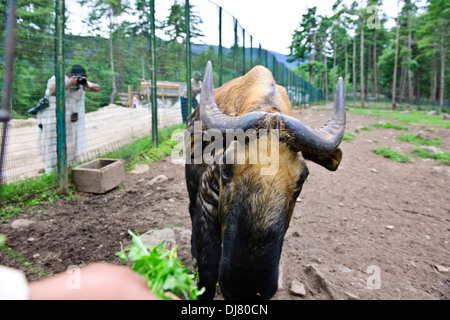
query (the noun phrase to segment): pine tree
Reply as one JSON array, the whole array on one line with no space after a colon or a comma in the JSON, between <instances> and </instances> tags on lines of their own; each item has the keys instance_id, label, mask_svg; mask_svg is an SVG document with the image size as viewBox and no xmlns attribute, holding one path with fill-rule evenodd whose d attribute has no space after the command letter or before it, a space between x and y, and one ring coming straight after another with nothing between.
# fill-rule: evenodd
<instances>
[{"instance_id":1,"label":"pine tree","mask_svg":"<svg viewBox=\"0 0 450 320\"><path fill-rule=\"evenodd\" d=\"M317 40L318 22L317 11L317 7L308 8L307 12L302 17L299 27L294 32L291 46L290 47L290 61L297 61L300 63L309 60L306 64L309 70L309 80L311 84L313 83L314 67L316 60L316 56L317 50L316 46Z\"/></svg>"},{"instance_id":2,"label":"pine tree","mask_svg":"<svg viewBox=\"0 0 450 320\"><path fill-rule=\"evenodd\" d=\"M395 58L393 74L392 89L392 109L395 110L396 108L396 86L397 72L398 60L399 42L400 22L400 10L399 12L396 21L396 31L395 52ZM398 7L399 5L400 0L398 0Z\"/></svg>"},{"instance_id":3,"label":"pine tree","mask_svg":"<svg viewBox=\"0 0 450 320\"><path fill-rule=\"evenodd\" d=\"M117 22L117 17L129 10L129 4L127 0L97 0L92 3L88 0L81 0L78 2L82 5L90 4L91 9L87 23L92 29L92 31L100 31L100 21L106 18L108 22L109 44L109 51L112 91L110 97L110 103L113 103L117 92L116 81L116 76L114 60L113 43L113 34L118 31L119 25ZM121 59L120 42L117 42L118 47L119 65L119 79L123 79L121 65ZM118 34L116 39L120 39L120 34Z\"/></svg>"}]
</instances>

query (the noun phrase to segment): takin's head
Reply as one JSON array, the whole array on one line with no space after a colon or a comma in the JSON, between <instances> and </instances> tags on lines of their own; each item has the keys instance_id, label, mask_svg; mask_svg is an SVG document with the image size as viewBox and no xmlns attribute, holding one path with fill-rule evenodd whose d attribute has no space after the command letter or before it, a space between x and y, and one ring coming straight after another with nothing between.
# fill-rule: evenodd
<instances>
[{"instance_id":1,"label":"takin's head","mask_svg":"<svg viewBox=\"0 0 450 320\"><path fill-rule=\"evenodd\" d=\"M234 152L239 149L239 143L235 141L229 145L222 157L220 168L220 188L218 212L222 231L222 253L219 271L219 283L225 299L270 299L278 289L278 269L284 236L289 225L297 198L308 175L308 169L304 159L313 161L330 170L336 170L342 158L342 152L338 147L343 137L345 126L345 106L342 77L338 81L334 116L324 127L316 129L309 128L296 119L290 116L290 106L275 105L267 106L269 104L285 104L289 101L285 90L272 90L276 85L271 74L269 79L251 84L247 82L248 87L266 82L270 83L272 93L270 98L262 99L260 109L256 106L244 114L237 112L238 116L231 116L221 111L224 100L245 101L238 85L218 89L215 93L221 109L216 104L213 93L212 68L208 62L203 85L200 107L200 116L206 129L214 128L220 130L224 136L229 129L241 129L245 132L250 129L255 131L256 139L248 138L244 143L245 153ZM259 156L256 162L251 160L251 156L259 152L263 146L273 163L262 162ZM262 135L263 129L278 129L278 135ZM261 173L270 166L277 169L268 173ZM256 141L256 149L250 149ZM236 106L238 110L247 106ZM247 88L246 92L252 92L251 88ZM270 76L263 72L264 77ZM245 76L240 79L245 82Z\"/></svg>"}]
</instances>

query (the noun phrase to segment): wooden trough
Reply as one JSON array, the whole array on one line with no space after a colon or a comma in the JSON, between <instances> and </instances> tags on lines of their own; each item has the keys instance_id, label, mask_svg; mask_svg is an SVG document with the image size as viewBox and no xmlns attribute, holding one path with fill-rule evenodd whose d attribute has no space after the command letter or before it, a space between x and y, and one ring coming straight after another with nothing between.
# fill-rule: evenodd
<instances>
[{"instance_id":1,"label":"wooden trough","mask_svg":"<svg viewBox=\"0 0 450 320\"><path fill-rule=\"evenodd\" d=\"M124 181L125 177L125 170L124 161L119 159L112 159L101 158L92 161L75 168L72 171L73 182L79 191L100 194L104 193L114 188Z\"/></svg>"}]
</instances>

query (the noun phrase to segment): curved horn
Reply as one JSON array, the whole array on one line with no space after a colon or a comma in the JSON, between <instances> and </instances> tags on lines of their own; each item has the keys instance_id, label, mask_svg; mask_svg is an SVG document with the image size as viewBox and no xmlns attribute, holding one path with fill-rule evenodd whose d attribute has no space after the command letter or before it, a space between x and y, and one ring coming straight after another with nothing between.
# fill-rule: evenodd
<instances>
[{"instance_id":1,"label":"curved horn","mask_svg":"<svg viewBox=\"0 0 450 320\"><path fill-rule=\"evenodd\" d=\"M329 154L336 150L342 140L344 134L346 122L345 101L343 86L343 80L341 76L337 83L334 105L334 114L331 120L326 125L321 128L315 129L306 126L297 119L284 115L278 115L279 121L278 125L285 128L284 132L290 142L291 145L295 151L306 151L315 154Z\"/></svg>"},{"instance_id":2,"label":"curved horn","mask_svg":"<svg viewBox=\"0 0 450 320\"><path fill-rule=\"evenodd\" d=\"M264 128L280 128L280 138L284 140L296 151L305 151L314 154L329 154L336 150L342 140L345 129L346 118L345 109L345 99L343 89L343 80L341 76L338 80L334 104L334 114L332 118L324 127L316 129L312 129L304 124L299 120L290 116L282 114L273 114L260 111L250 112L242 116L229 116L225 114L220 110L215 102L213 94L213 75L211 62L209 61L206 68L201 94L200 111L200 116L206 129L213 128L220 130L224 135L227 129L243 129L241 130Z\"/></svg>"},{"instance_id":3,"label":"curved horn","mask_svg":"<svg viewBox=\"0 0 450 320\"><path fill-rule=\"evenodd\" d=\"M202 86L200 106L200 117L206 129L214 128L219 130L225 134L227 129L241 129L245 130L251 128L257 127L259 122L266 116L266 112L252 112L242 116L229 116L225 114L220 110L215 102L213 94L213 78L212 65L210 61L208 61Z\"/></svg>"}]
</instances>

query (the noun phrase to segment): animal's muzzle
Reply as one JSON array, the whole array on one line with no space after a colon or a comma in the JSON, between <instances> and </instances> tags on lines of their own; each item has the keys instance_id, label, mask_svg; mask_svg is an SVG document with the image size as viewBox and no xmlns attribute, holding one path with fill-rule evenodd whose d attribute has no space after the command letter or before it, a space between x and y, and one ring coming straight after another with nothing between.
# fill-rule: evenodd
<instances>
[{"instance_id":1,"label":"animal's muzzle","mask_svg":"<svg viewBox=\"0 0 450 320\"><path fill-rule=\"evenodd\" d=\"M261 273L262 272L240 272L232 269L220 268L219 275L219 284L223 297L228 300L267 300L273 297L278 288L278 268Z\"/></svg>"}]
</instances>

